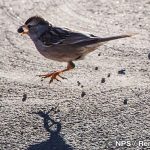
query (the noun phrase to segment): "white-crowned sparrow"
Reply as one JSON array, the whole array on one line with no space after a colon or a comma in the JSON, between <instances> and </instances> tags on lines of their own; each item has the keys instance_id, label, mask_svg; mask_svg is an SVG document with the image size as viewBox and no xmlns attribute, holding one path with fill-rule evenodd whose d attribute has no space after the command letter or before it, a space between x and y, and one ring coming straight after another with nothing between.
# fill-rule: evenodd
<instances>
[{"instance_id":1,"label":"white-crowned sparrow","mask_svg":"<svg viewBox=\"0 0 150 150\"><path fill-rule=\"evenodd\" d=\"M68 64L67 68L63 70L59 71L54 71L53 73L49 73L44 75L38 75L43 78L46 78L50 77L50 84L54 79L58 80L57 76L62 77L59 74L74 68L75 66L76 65L72 62L75 61L80 60L84 58L87 54L95 50L101 45L108 41L132 36L132 34L130 34L115 36L103 38L92 35L87 35L69 30L65 28L61 28L53 26L48 22L42 18L38 16L33 16L26 21L24 25L19 27L18 32L24 34L28 34L34 43L38 51L44 56L49 59L62 62L67 62Z\"/></svg>"}]
</instances>

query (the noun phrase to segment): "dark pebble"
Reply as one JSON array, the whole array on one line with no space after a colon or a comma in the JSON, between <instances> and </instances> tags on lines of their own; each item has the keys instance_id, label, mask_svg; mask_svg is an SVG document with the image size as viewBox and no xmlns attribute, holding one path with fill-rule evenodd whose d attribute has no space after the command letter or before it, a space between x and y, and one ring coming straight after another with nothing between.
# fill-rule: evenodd
<instances>
[{"instance_id":1,"label":"dark pebble","mask_svg":"<svg viewBox=\"0 0 150 150\"><path fill-rule=\"evenodd\" d=\"M105 83L105 78L102 78L101 81L101 83Z\"/></svg>"},{"instance_id":2,"label":"dark pebble","mask_svg":"<svg viewBox=\"0 0 150 150\"><path fill-rule=\"evenodd\" d=\"M81 93L81 97L84 97L86 94L84 91Z\"/></svg>"},{"instance_id":3,"label":"dark pebble","mask_svg":"<svg viewBox=\"0 0 150 150\"><path fill-rule=\"evenodd\" d=\"M26 101L27 97L27 94L23 94L22 102L23 100L23 102Z\"/></svg>"},{"instance_id":4,"label":"dark pebble","mask_svg":"<svg viewBox=\"0 0 150 150\"><path fill-rule=\"evenodd\" d=\"M55 109L53 106L50 111L54 111Z\"/></svg>"},{"instance_id":5,"label":"dark pebble","mask_svg":"<svg viewBox=\"0 0 150 150\"><path fill-rule=\"evenodd\" d=\"M101 53L99 53L98 56L101 56Z\"/></svg>"},{"instance_id":6,"label":"dark pebble","mask_svg":"<svg viewBox=\"0 0 150 150\"><path fill-rule=\"evenodd\" d=\"M36 129L35 130L39 128L36 126L32 128Z\"/></svg>"},{"instance_id":7,"label":"dark pebble","mask_svg":"<svg viewBox=\"0 0 150 150\"><path fill-rule=\"evenodd\" d=\"M82 88L85 86L81 85L81 89Z\"/></svg>"},{"instance_id":8,"label":"dark pebble","mask_svg":"<svg viewBox=\"0 0 150 150\"><path fill-rule=\"evenodd\" d=\"M110 73L106 76L109 77L110 77L111 74Z\"/></svg>"},{"instance_id":9,"label":"dark pebble","mask_svg":"<svg viewBox=\"0 0 150 150\"><path fill-rule=\"evenodd\" d=\"M119 74L125 75L125 69L122 69L118 71L118 75Z\"/></svg>"},{"instance_id":10,"label":"dark pebble","mask_svg":"<svg viewBox=\"0 0 150 150\"><path fill-rule=\"evenodd\" d=\"M61 111L58 109L57 112L58 113Z\"/></svg>"},{"instance_id":11,"label":"dark pebble","mask_svg":"<svg viewBox=\"0 0 150 150\"><path fill-rule=\"evenodd\" d=\"M78 80L77 83L79 87L81 84Z\"/></svg>"},{"instance_id":12,"label":"dark pebble","mask_svg":"<svg viewBox=\"0 0 150 150\"><path fill-rule=\"evenodd\" d=\"M149 52L148 57L150 60L150 54Z\"/></svg>"},{"instance_id":13,"label":"dark pebble","mask_svg":"<svg viewBox=\"0 0 150 150\"><path fill-rule=\"evenodd\" d=\"M98 70L98 67L95 67L95 70Z\"/></svg>"},{"instance_id":14,"label":"dark pebble","mask_svg":"<svg viewBox=\"0 0 150 150\"><path fill-rule=\"evenodd\" d=\"M124 105L127 105L127 101L129 100L125 99L124 101Z\"/></svg>"}]
</instances>

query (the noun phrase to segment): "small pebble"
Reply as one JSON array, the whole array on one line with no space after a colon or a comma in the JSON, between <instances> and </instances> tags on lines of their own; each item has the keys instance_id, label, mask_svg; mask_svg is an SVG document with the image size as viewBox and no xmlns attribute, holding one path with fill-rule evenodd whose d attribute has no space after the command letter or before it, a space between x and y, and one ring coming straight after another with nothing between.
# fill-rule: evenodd
<instances>
[{"instance_id":1,"label":"small pebble","mask_svg":"<svg viewBox=\"0 0 150 150\"><path fill-rule=\"evenodd\" d=\"M99 53L98 56L101 56L101 53Z\"/></svg>"},{"instance_id":2,"label":"small pebble","mask_svg":"<svg viewBox=\"0 0 150 150\"><path fill-rule=\"evenodd\" d=\"M125 75L125 69L122 69L118 71L118 75L119 74Z\"/></svg>"},{"instance_id":3,"label":"small pebble","mask_svg":"<svg viewBox=\"0 0 150 150\"><path fill-rule=\"evenodd\" d=\"M84 91L81 93L81 97L84 97L86 94Z\"/></svg>"},{"instance_id":4,"label":"small pebble","mask_svg":"<svg viewBox=\"0 0 150 150\"><path fill-rule=\"evenodd\" d=\"M109 78L111 74L109 72L107 76Z\"/></svg>"},{"instance_id":5,"label":"small pebble","mask_svg":"<svg viewBox=\"0 0 150 150\"><path fill-rule=\"evenodd\" d=\"M105 78L102 78L101 81L101 83L105 83Z\"/></svg>"},{"instance_id":6,"label":"small pebble","mask_svg":"<svg viewBox=\"0 0 150 150\"><path fill-rule=\"evenodd\" d=\"M55 109L53 106L50 111L54 111Z\"/></svg>"},{"instance_id":7,"label":"small pebble","mask_svg":"<svg viewBox=\"0 0 150 150\"><path fill-rule=\"evenodd\" d=\"M79 87L81 84L78 80L77 83Z\"/></svg>"},{"instance_id":8,"label":"small pebble","mask_svg":"<svg viewBox=\"0 0 150 150\"><path fill-rule=\"evenodd\" d=\"M26 95L24 92L22 100L23 102L26 101L27 97L27 93Z\"/></svg>"},{"instance_id":9,"label":"small pebble","mask_svg":"<svg viewBox=\"0 0 150 150\"><path fill-rule=\"evenodd\" d=\"M150 54L149 52L148 57L150 60Z\"/></svg>"},{"instance_id":10,"label":"small pebble","mask_svg":"<svg viewBox=\"0 0 150 150\"><path fill-rule=\"evenodd\" d=\"M59 113L60 111L58 108L57 112Z\"/></svg>"},{"instance_id":11,"label":"small pebble","mask_svg":"<svg viewBox=\"0 0 150 150\"><path fill-rule=\"evenodd\" d=\"M98 67L95 67L95 70L98 70Z\"/></svg>"},{"instance_id":12,"label":"small pebble","mask_svg":"<svg viewBox=\"0 0 150 150\"><path fill-rule=\"evenodd\" d=\"M82 88L85 86L81 85L81 89Z\"/></svg>"},{"instance_id":13,"label":"small pebble","mask_svg":"<svg viewBox=\"0 0 150 150\"><path fill-rule=\"evenodd\" d=\"M39 128L36 126L32 128L36 129L35 130Z\"/></svg>"},{"instance_id":14,"label":"small pebble","mask_svg":"<svg viewBox=\"0 0 150 150\"><path fill-rule=\"evenodd\" d=\"M139 25L139 27L142 27L142 25Z\"/></svg>"},{"instance_id":15,"label":"small pebble","mask_svg":"<svg viewBox=\"0 0 150 150\"><path fill-rule=\"evenodd\" d=\"M124 100L124 105L127 105L127 99Z\"/></svg>"}]
</instances>

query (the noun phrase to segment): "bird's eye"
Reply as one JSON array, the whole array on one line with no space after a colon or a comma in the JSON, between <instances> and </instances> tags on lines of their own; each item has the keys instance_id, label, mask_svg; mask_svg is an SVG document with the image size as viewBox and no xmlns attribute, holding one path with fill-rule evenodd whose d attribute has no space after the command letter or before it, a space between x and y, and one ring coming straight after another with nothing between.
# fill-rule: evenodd
<instances>
[{"instance_id":1,"label":"bird's eye","mask_svg":"<svg viewBox=\"0 0 150 150\"><path fill-rule=\"evenodd\" d=\"M28 28L31 28L31 25L28 25Z\"/></svg>"}]
</instances>

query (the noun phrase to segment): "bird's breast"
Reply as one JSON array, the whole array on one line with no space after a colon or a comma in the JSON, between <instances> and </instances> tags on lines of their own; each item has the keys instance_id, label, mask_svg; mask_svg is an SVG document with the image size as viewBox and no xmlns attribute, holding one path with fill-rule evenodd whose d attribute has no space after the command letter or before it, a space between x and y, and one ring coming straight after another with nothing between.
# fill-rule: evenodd
<instances>
[{"instance_id":1,"label":"bird's breast","mask_svg":"<svg viewBox=\"0 0 150 150\"><path fill-rule=\"evenodd\" d=\"M48 46L43 45L43 43L39 41L38 42L34 42L36 47L40 54L49 59L62 62L68 62L74 60L74 58L77 56L74 56L74 53L70 52L74 49L67 47L69 48L52 45Z\"/></svg>"}]
</instances>

